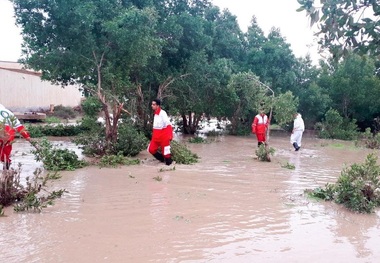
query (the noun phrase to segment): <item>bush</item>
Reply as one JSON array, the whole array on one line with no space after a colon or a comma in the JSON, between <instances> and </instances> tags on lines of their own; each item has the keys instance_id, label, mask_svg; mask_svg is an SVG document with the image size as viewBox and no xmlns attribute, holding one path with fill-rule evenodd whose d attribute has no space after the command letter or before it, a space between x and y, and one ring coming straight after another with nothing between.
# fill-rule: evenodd
<instances>
[{"instance_id":1,"label":"bush","mask_svg":"<svg viewBox=\"0 0 380 263\"><path fill-rule=\"evenodd\" d=\"M42 126L38 125L30 125L26 126L26 127L32 138L35 138L47 136L56 136L60 137L65 136L75 136L83 132L82 127L78 125L67 125L60 124L56 125L46 125Z\"/></svg>"},{"instance_id":2,"label":"bush","mask_svg":"<svg viewBox=\"0 0 380 263\"><path fill-rule=\"evenodd\" d=\"M119 124L118 131L118 135L117 142L113 145L112 149L113 149L112 153L117 154L121 152L124 156L135 156L143 150L147 148L148 141L144 134L140 132L132 125L131 121L125 121L121 124Z\"/></svg>"},{"instance_id":3,"label":"bush","mask_svg":"<svg viewBox=\"0 0 380 263\"><path fill-rule=\"evenodd\" d=\"M263 144L261 144L255 152L258 158L258 160L262 161L266 161L270 162L271 160L270 155L273 155L275 151L275 149L271 147L268 146L268 147Z\"/></svg>"},{"instance_id":4,"label":"bush","mask_svg":"<svg viewBox=\"0 0 380 263\"><path fill-rule=\"evenodd\" d=\"M101 158L99 162L99 166L102 167L116 167L120 165L135 165L140 163L140 160L138 159L132 159L126 158L121 152L116 155L106 155Z\"/></svg>"},{"instance_id":5,"label":"bush","mask_svg":"<svg viewBox=\"0 0 380 263\"><path fill-rule=\"evenodd\" d=\"M105 136L105 128L96 124L96 127L92 127L90 131L83 134L74 139L75 144L81 145L84 155L92 156L115 155L121 153L125 156L135 156L147 147L148 141L144 134L138 131L133 125L131 121L125 121L124 123L120 123L118 127L118 137L116 141L110 146L112 147L107 147L107 144ZM107 153L105 149L109 149Z\"/></svg>"},{"instance_id":6,"label":"bush","mask_svg":"<svg viewBox=\"0 0 380 263\"><path fill-rule=\"evenodd\" d=\"M372 134L370 128L367 128L362 136L364 143L366 148L375 149L380 149L380 133Z\"/></svg>"},{"instance_id":7,"label":"bush","mask_svg":"<svg viewBox=\"0 0 380 263\"><path fill-rule=\"evenodd\" d=\"M380 206L380 166L376 165L377 157L375 154L369 154L366 159L364 164L354 164L348 168L344 168L336 184L327 184L325 189L318 188L311 191L306 189L306 191L310 196L327 200L332 200L339 204L342 204L350 210L362 213L372 213L376 207Z\"/></svg>"},{"instance_id":8,"label":"bush","mask_svg":"<svg viewBox=\"0 0 380 263\"><path fill-rule=\"evenodd\" d=\"M37 168L32 177L26 177L26 184L24 185L20 183L21 164L20 163L17 169L4 170L0 176L0 215L3 215L2 207L14 204L14 211L17 212L27 211L31 210L33 212L41 212L41 210L49 205L53 205L54 199L61 197L66 190L62 189L50 192L45 188L48 180L54 178L48 173L42 176L42 170ZM44 193L49 193L46 195L40 194L42 189Z\"/></svg>"},{"instance_id":9,"label":"bush","mask_svg":"<svg viewBox=\"0 0 380 263\"><path fill-rule=\"evenodd\" d=\"M329 109L325 115L325 119L323 122L315 124L315 129L319 131L319 138L331 139L352 140L357 138L359 134L358 132L358 128L356 124L356 120L345 119L339 114L337 110L333 109Z\"/></svg>"},{"instance_id":10,"label":"bush","mask_svg":"<svg viewBox=\"0 0 380 263\"><path fill-rule=\"evenodd\" d=\"M102 105L98 98L91 96L92 97L87 97L83 102L82 100L81 106L86 116L87 115L89 117L95 117L98 115L102 108Z\"/></svg>"},{"instance_id":11,"label":"bush","mask_svg":"<svg viewBox=\"0 0 380 263\"><path fill-rule=\"evenodd\" d=\"M31 151L35 156L36 161L43 161L44 167L48 170L54 171L69 170L74 170L85 166L85 162L79 159L75 152L67 149L59 149L55 147L47 140L43 138L38 144L34 142L33 144L36 146L36 150Z\"/></svg>"},{"instance_id":12,"label":"bush","mask_svg":"<svg viewBox=\"0 0 380 263\"><path fill-rule=\"evenodd\" d=\"M199 158L196 154L192 153L184 144L181 144L175 141L172 141L171 144L171 149L172 159L177 162L175 163L182 164L190 164L197 163Z\"/></svg>"}]
</instances>

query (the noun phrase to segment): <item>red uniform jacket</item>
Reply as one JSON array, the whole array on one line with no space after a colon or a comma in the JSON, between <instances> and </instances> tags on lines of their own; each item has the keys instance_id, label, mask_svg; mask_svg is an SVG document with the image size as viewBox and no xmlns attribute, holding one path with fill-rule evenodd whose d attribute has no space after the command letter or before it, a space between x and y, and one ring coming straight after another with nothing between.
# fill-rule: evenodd
<instances>
[{"instance_id":1,"label":"red uniform jacket","mask_svg":"<svg viewBox=\"0 0 380 263\"><path fill-rule=\"evenodd\" d=\"M153 131L152 140L157 142L168 141L172 140L173 136L173 132L171 123L168 117L166 112L160 108L158 108L155 112L153 126Z\"/></svg>"},{"instance_id":2,"label":"red uniform jacket","mask_svg":"<svg viewBox=\"0 0 380 263\"><path fill-rule=\"evenodd\" d=\"M254 119L252 125L252 133L258 133L256 134L265 133L268 127L269 123L267 115L263 114L264 115L258 114L254 117Z\"/></svg>"}]
</instances>

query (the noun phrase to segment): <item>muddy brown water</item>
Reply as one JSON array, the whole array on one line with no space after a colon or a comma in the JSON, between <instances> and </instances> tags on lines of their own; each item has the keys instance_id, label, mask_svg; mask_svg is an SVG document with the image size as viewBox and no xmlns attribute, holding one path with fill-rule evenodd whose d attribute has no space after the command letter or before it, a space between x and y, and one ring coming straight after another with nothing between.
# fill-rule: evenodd
<instances>
[{"instance_id":1,"label":"muddy brown water","mask_svg":"<svg viewBox=\"0 0 380 263\"><path fill-rule=\"evenodd\" d=\"M174 171L159 171L163 166L156 161L145 151L139 154L143 164L118 168L88 167L70 172L61 172L62 178L52 183L51 189L66 189L70 192L57 200L55 205L46 209L41 213L13 213L11 206L5 209L6 217L0 217L0 262L187 262L379 262L380 254L380 210L372 214L355 214L334 203L313 201L303 195L304 189L323 186L328 182L335 182L344 166L362 162L371 150L354 148L352 142L318 140L310 136L305 136L301 150L297 153L291 147L288 136L276 135L270 137L270 145L277 150L270 163L254 160L255 137L221 137L206 144L189 144L189 148L201 157L200 162L193 165L177 165ZM35 162L29 153L30 147L24 140L18 140L14 145L14 161L24 162L23 173L29 173L41 164ZM295 164L295 170L283 168L286 163ZM62 142L63 147L76 148L66 142ZM159 182L153 178L158 176L163 179Z\"/></svg>"}]
</instances>

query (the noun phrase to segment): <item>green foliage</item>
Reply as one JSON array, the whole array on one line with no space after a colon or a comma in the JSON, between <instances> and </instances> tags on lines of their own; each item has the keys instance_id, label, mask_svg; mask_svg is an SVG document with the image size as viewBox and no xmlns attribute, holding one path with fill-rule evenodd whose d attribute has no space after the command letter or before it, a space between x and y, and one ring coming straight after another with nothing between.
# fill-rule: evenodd
<instances>
[{"instance_id":1,"label":"green foliage","mask_svg":"<svg viewBox=\"0 0 380 263\"><path fill-rule=\"evenodd\" d=\"M73 139L73 140L77 145L81 145L82 152L84 155L91 156L96 156L96 157L105 155L107 150L106 146L107 142L106 143L104 132L102 133L90 133L82 134L79 136Z\"/></svg>"},{"instance_id":2,"label":"green foliage","mask_svg":"<svg viewBox=\"0 0 380 263\"><path fill-rule=\"evenodd\" d=\"M82 130L86 132L86 134L95 133L99 133L104 132L104 128L103 128L101 123L97 122L97 118L96 117L92 117L85 115L80 122L80 125L79 123L81 130Z\"/></svg>"},{"instance_id":3,"label":"green foliage","mask_svg":"<svg viewBox=\"0 0 380 263\"><path fill-rule=\"evenodd\" d=\"M173 140L172 142L171 140L171 149L172 159L178 164L190 164L197 163L199 158L196 154L191 152L187 147L186 145L182 144L179 143Z\"/></svg>"},{"instance_id":4,"label":"green foliage","mask_svg":"<svg viewBox=\"0 0 380 263\"><path fill-rule=\"evenodd\" d=\"M190 143L194 143L198 144L203 143L207 143L207 139L206 141L204 138L197 136L195 137L189 138L188 141Z\"/></svg>"},{"instance_id":5,"label":"green foliage","mask_svg":"<svg viewBox=\"0 0 380 263\"><path fill-rule=\"evenodd\" d=\"M370 128L367 128L362 136L363 137L362 140L363 140L366 147L372 149L380 149L380 133L372 134Z\"/></svg>"},{"instance_id":6,"label":"green foliage","mask_svg":"<svg viewBox=\"0 0 380 263\"><path fill-rule=\"evenodd\" d=\"M65 189L61 189L61 190L51 192L48 196L39 197L34 191L28 192L24 197L21 202L16 203L14 206L14 211L17 212L23 212L31 210L34 212L41 212L43 208L45 208L54 204L54 200L61 197L66 191Z\"/></svg>"},{"instance_id":7,"label":"green foliage","mask_svg":"<svg viewBox=\"0 0 380 263\"><path fill-rule=\"evenodd\" d=\"M78 159L78 157L75 152L67 149L60 149L56 147L46 139L42 139L38 144L34 142L36 146L36 150L31 151L35 156L35 160L43 162L44 166L47 170L56 171L69 170L73 170L84 167L87 164L83 161Z\"/></svg>"},{"instance_id":8,"label":"green foliage","mask_svg":"<svg viewBox=\"0 0 380 263\"><path fill-rule=\"evenodd\" d=\"M319 136L322 138L334 139L349 140L357 139L358 135L356 121L354 120L351 121L346 119L339 115L338 111L334 109L329 109L326 114L324 121L316 124L316 128L319 132Z\"/></svg>"},{"instance_id":9,"label":"green foliage","mask_svg":"<svg viewBox=\"0 0 380 263\"><path fill-rule=\"evenodd\" d=\"M376 69L374 60L369 57L349 53L345 59L331 65L327 66L331 70L324 70L320 77L319 85L327 92L332 101L332 107L338 111L340 115L347 119L356 119L360 125L360 123L366 123L365 125L373 122L373 116L377 116L380 111L380 101L377 99L380 95L380 80L376 75Z\"/></svg>"},{"instance_id":10,"label":"green foliage","mask_svg":"<svg viewBox=\"0 0 380 263\"><path fill-rule=\"evenodd\" d=\"M56 125L26 125L26 127L32 138L37 138L47 136L59 136L57 137L66 136L75 136L83 132L83 127L78 125L69 125L60 124Z\"/></svg>"},{"instance_id":11,"label":"green foliage","mask_svg":"<svg viewBox=\"0 0 380 263\"><path fill-rule=\"evenodd\" d=\"M140 132L134 127L130 121L128 122L124 122L121 124L119 124L118 133L118 137L116 142L112 148L112 152L115 154L121 153L125 156L135 156L139 153L146 148L148 141L144 134Z\"/></svg>"},{"instance_id":12,"label":"green foliage","mask_svg":"<svg viewBox=\"0 0 380 263\"><path fill-rule=\"evenodd\" d=\"M282 127L291 122L294 120L294 113L297 112L297 108L299 103L298 98L293 95L291 91L287 91L287 92L280 94L275 98L273 115L276 122L276 123Z\"/></svg>"},{"instance_id":13,"label":"green foliage","mask_svg":"<svg viewBox=\"0 0 380 263\"><path fill-rule=\"evenodd\" d=\"M321 120L328 109L331 107L332 101L329 95L328 96L328 91L324 89L314 82L309 84L297 93L294 94L299 94L299 110L302 114L306 127L314 127L315 123ZM315 76L315 82L317 79Z\"/></svg>"},{"instance_id":14,"label":"green foliage","mask_svg":"<svg viewBox=\"0 0 380 263\"><path fill-rule=\"evenodd\" d=\"M346 54L351 50L362 53L368 53L376 55L380 53L378 42L379 35L378 24L380 13L380 6L378 1L358 0L317 1L311 0L297 0L301 6L297 11L305 11L310 18L311 25L316 24L318 25L320 37L319 44L328 49L337 59ZM366 13L371 14L366 16Z\"/></svg>"},{"instance_id":15,"label":"green foliage","mask_svg":"<svg viewBox=\"0 0 380 263\"><path fill-rule=\"evenodd\" d=\"M288 163L281 165L282 168L291 169L289 170L294 170L295 169L295 165L291 163L287 162Z\"/></svg>"},{"instance_id":16,"label":"green foliage","mask_svg":"<svg viewBox=\"0 0 380 263\"><path fill-rule=\"evenodd\" d=\"M343 169L339 178L338 179L336 185L328 184L325 189L318 188L312 191L308 191L309 195L326 200L332 200L339 204L342 204L350 210L362 213L369 213L373 212L375 208L380 206L380 167L377 163L377 155L373 153L368 155L364 163L365 164L354 164L347 168Z\"/></svg>"},{"instance_id":17,"label":"green foliage","mask_svg":"<svg viewBox=\"0 0 380 263\"><path fill-rule=\"evenodd\" d=\"M333 184L329 184L329 183L325 185L325 188L318 187L318 188L311 190L309 189L305 190L305 194L306 192L310 198L311 197L328 201L333 201L336 190L335 185Z\"/></svg>"},{"instance_id":18,"label":"green foliage","mask_svg":"<svg viewBox=\"0 0 380 263\"><path fill-rule=\"evenodd\" d=\"M81 104L81 107L84 112L86 116L96 118L102 109L102 105L98 98L93 96L89 96L91 97L87 97Z\"/></svg>"},{"instance_id":19,"label":"green foliage","mask_svg":"<svg viewBox=\"0 0 380 263\"><path fill-rule=\"evenodd\" d=\"M296 67L297 61L290 47L290 44L288 44L278 28L272 28L266 38L262 36L261 29L256 25L253 31L249 30L247 34L248 39L253 38L252 42L247 43L248 55L246 59L247 61L248 70L250 70L259 77L261 81L268 84L274 91L277 94L290 90L295 85L296 77Z\"/></svg>"},{"instance_id":20,"label":"green foliage","mask_svg":"<svg viewBox=\"0 0 380 263\"><path fill-rule=\"evenodd\" d=\"M238 128L242 124L241 120L245 120L247 127L251 124L247 120L252 120L252 116L262 108L267 112L271 109L271 98L267 94L268 90L262 85L260 83L255 75L251 72L244 72L232 75L227 87L228 97L229 100L223 102L225 105L227 117L231 120L231 125L229 129L230 134L237 134Z\"/></svg>"},{"instance_id":21,"label":"green foliage","mask_svg":"<svg viewBox=\"0 0 380 263\"><path fill-rule=\"evenodd\" d=\"M44 122L49 124L56 123L61 123L62 121L61 119L55 116L48 116L44 121Z\"/></svg>"},{"instance_id":22,"label":"green foliage","mask_svg":"<svg viewBox=\"0 0 380 263\"><path fill-rule=\"evenodd\" d=\"M20 163L17 169L4 170L0 176L1 177L0 184L0 215L3 215L2 207L14 204L14 211L19 212L26 211L39 212L46 207L54 204L54 200L62 196L62 194L67 191L63 189L51 192L46 189L48 181L58 177L57 173L53 176L49 173L42 175L42 169L36 169L33 174L32 178L26 176L26 184L24 185L20 183L21 165ZM48 195L43 195L41 190Z\"/></svg>"},{"instance_id":23,"label":"green foliage","mask_svg":"<svg viewBox=\"0 0 380 263\"><path fill-rule=\"evenodd\" d=\"M92 156L115 155L121 153L125 156L136 156L142 150L146 148L148 141L144 134L137 130L131 121L126 120L118 125L118 136L116 141L107 146L107 141L105 137L105 132L104 127L92 122L90 118L84 118L84 120L89 120L82 123L85 126L89 128L89 132L81 134L81 135L74 139L75 144L81 145L84 155Z\"/></svg>"},{"instance_id":24,"label":"green foliage","mask_svg":"<svg viewBox=\"0 0 380 263\"><path fill-rule=\"evenodd\" d=\"M95 94L102 103L106 120L112 117L114 122L106 121L105 147L111 147L117 135L117 122L120 117L123 106L128 104L135 105L137 97L136 89L144 84L144 70L150 69L150 62L159 57L164 40L160 36L167 36L171 34L160 34L157 30L158 17L157 12L152 3L141 4L123 1L98 1L94 0L78 1L47 1L41 4L40 0L32 0L27 2L20 0L13 1L17 23L23 28L22 33L24 42L23 57L22 61L26 66L42 72L42 78L63 86L67 84L80 84L87 93ZM147 86L156 88L156 83Z\"/></svg>"},{"instance_id":25,"label":"green foliage","mask_svg":"<svg viewBox=\"0 0 380 263\"><path fill-rule=\"evenodd\" d=\"M134 159L126 158L121 151L116 155L108 155L102 156L100 160L99 161L99 166L102 167L116 167L120 165L136 165L140 163L140 160L138 159Z\"/></svg>"},{"instance_id":26,"label":"green foliage","mask_svg":"<svg viewBox=\"0 0 380 263\"><path fill-rule=\"evenodd\" d=\"M257 156L259 161L265 161L270 162L271 160L270 155L273 155L275 153L275 149L271 147L267 146L266 146L263 144L261 144L256 150L255 152Z\"/></svg>"}]
</instances>

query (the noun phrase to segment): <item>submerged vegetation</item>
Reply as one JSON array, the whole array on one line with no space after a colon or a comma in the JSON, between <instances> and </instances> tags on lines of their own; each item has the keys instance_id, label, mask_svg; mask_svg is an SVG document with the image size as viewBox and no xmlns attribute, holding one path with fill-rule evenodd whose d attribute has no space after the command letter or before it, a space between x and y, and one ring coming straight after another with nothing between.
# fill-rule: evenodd
<instances>
[{"instance_id":1,"label":"submerged vegetation","mask_svg":"<svg viewBox=\"0 0 380 263\"><path fill-rule=\"evenodd\" d=\"M78 155L72 150L58 148L46 139L42 139L39 143L33 142L36 148L36 149L31 152L35 155L35 161L42 161L46 170L52 171L73 170L84 167L87 163L84 161L79 159Z\"/></svg>"},{"instance_id":2,"label":"submerged vegetation","mask_svg":"<svg viewBox=\"0 0 380 263\"><path fill-rule=\"evenodd\" d=\"M354 164L346 168L342 171L340 176L335 184L326 184L325 188L317 188L313 190L307 190L305 191L309 196L328 201L333 201L344 206L353 211L363 213L370 213L374 211L374 209L380 206L380 167L377 163L377 156L374 154L369 154L363 164Z\"/></svg>"},{"instance_id":3,"label":"submerged vegetation","mask_svg":"<svg viewBox=\"0 0 380 263\"><path fill-rule=\"evenodd\" d=\"M125 157L122 153L121 151L119 154L115 155L106 155L100 158L99 162L99 166L102 167L117 167L121 165L135 165L140 164L140 160L138 159L133 159Z\"/></svg>"},{"instance_id":4,"label":"submerged vegetation","mask_svg":"<svg viewBox=\"0 0 380 263\"><path fill-rule=\"evenodd\" d=\"M199 158L197 154L193 153L188 149L186 145L185 145L173 140L171 143L171 147L172 159L178 164L190 164L197 163Z\"/></svg>"},{"instance_id":5,"label":"submerged vegetation","mask_svg":"<svg viewBox=\"0 0 380 263\"><path fill-rule=\"evenodd\" d=\"M17 169L5 170L0 174L0 214L3 214L2 207L13 205L15 212L25 212L23 211L41 212L42 209L54 204L54 200L61 197L66 191L65 189L54 190L52 191L48 190L47 182L57 177L56 173L52 177L50 173L43 174L41 169L36 169L32 177L26 177L26 181L25 184L21 183L20 173L21 174L21 165L20 163Z\"/></svg>"},{"instance_id":6,"label":"submerged vegetation","mask_svg":"<svg viewBox=\"0 0 380 263\"><path fill-rule=\"evenodd\" d=\"M255 152L257 156L258 160L263 161L271 162L271 158L270 156L274 154L275 150L274 148L267 146L263 144L261 144L256 150Z\"/></svg>"}]
</instances>

